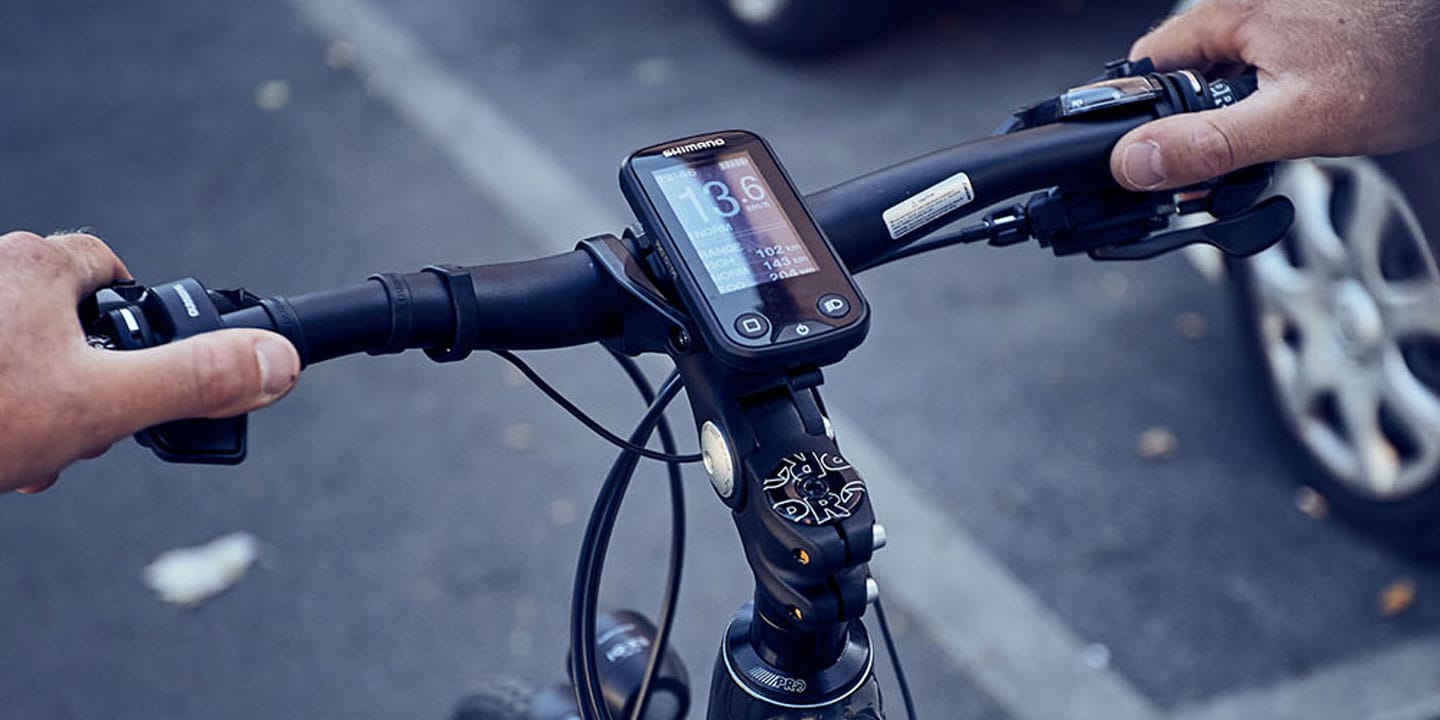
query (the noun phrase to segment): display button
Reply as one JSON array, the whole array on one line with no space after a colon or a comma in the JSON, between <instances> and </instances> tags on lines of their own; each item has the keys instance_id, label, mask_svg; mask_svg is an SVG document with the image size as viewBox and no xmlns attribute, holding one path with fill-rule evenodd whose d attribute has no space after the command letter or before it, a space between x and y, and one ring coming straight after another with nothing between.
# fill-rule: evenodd
<instances>
[{"instance_id":1,"label":"display button","mask_svg":"<svg viewBox=\"0 0 1440 720\"><path fill-rule=\"evenodd\" d=\"M817 303L817 308L821 313L827 317L837 319L842 318L849 314L851 307L850 303L845 297L832 293L821 296Z\"/></svg>"},{"instance_id":2,"label":"display button","mask_svg":"<svg viewBox=\"0 0 1440 720\"><path fill-rule=\"evenodd\" d=\"M770 323L764 316L757 313L744 313L737 318L734 325L738 333L747 339L757 339L766 336L770 329Z\"/></svg>"},{"instance_id":3,"label":"display button","mask_svg":"<svg viewBox=\"0 0 1440 720\"><path fill-rule=\"evenodd\" d=\"M820 334L833 328L823 323L811 321L799 323L783 328L775 341L780 342L802 339Z\"/></svg>"}]
</instances>

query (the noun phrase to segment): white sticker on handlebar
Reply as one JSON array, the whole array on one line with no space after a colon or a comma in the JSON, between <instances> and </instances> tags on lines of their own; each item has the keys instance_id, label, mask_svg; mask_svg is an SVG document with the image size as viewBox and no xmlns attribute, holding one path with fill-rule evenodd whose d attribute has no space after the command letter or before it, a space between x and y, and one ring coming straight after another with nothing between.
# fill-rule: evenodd
<instances>
[{"instance_id":1,"label":"white sticker on handlebar","mask_svg":"<svg viewBox=\"0 0 1440 720\"><path fill-rule=\"evenodd\" d=\"M892 239L898 239L972 202L975 198L973 187L967 174L962 171L916 194L884 211L882 216Z\"/></svg>"}]
</instances>

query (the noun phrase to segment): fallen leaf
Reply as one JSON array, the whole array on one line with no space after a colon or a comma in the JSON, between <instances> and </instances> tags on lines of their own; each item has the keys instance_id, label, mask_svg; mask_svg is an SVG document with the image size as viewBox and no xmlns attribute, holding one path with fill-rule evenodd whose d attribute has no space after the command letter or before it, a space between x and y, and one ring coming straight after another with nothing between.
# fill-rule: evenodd
<instances>
[{"instance_id":1,"label":"fallen leaf","mask_svg":"<svg viewBox=\"0 0 1440 720\"><path fill-rule=\"evenodd\" d=\"M280 80L273 80L261 84L257 89L255 95L255 103L259 108L269 111L277 111L285 107L289 102L291 94L291 88L287 82Z\"/></svg>"},{"instance_id":2,"label":"fallen leaf","mask_svg":"<svg viewBox=\"0 0 1440 720\"><path fill-rule=\"evenodd\" d=\"M578 509L574 501L567 497L562 497L552 501L550 505L550 517L553 523L558 526L566 526L572 524L578 517Z\"/></svg>"},{"instance_id":3,"label":"fallen leaf","mask_svg":"<svg viewBox=\"0 0 1440 720\"><path fill-rule=\"evenodd\" d=\"M1179 333L1187 339L1196 340L1204 338L1208 333L1208 319L1203 315L1194 311L1181 313L1176 319L1176 327Z\"/></svg>"},{"instance_id":4,"label":"fallen leaf","mask_svg":"<svg viewBox=\"0 0 1440 720\"><path fill-rule=\"evenodd\" d=\"M1384 588L1379 597L1379 609L1383 617L1396 617L1408 611L1414 604L1416 600L1416 586L1413 580L1407 578L1403 578L1393 582Z\"/></svg>"},{"instance_id":5,"label":"fallen leaf","mask_svg":"<svg viewBox=\"0 0 1440 720\"><path fill-rule=\"evenodd\" d=\"M507 386L514 387L521 387L529 384L529 381L521 371L509 364L504 364L502 372L503 381Z\"/></svg>"},{"instance_id":6,"label":"fallen leaf","mask_svg":"<svg viewBox=\"0 0 1440 720\"><path fill-rule=\"evenodd\" d=\"M1089 668L1096 670L1102 670L1108 667L1111 661L1111 651L1107 646L1101 643L1092 643L1085 648L1082 653L1084 661Z\"/></svg>"},{"instance_id":7,"label":"fallen leaf","mask_svg":"<svg viewBox=\"0 0 1440 720\"><path fill-rule=\"evenodd\" d=\"M637 61L632 68L632 76L636 84L651 87L663 85L668 81L673 74L673 63L666 58L652 57Z\"/></svg>"},{"instance_id":8,"label":"fallen leaf","mask_svg":"<svg viewBox=\"0 0 1440 720\"><path fill-rule=\"evenodd\" d=\"M195 607L227 590L240 580L259 554L260 544L255 537L247 533L234 533L216 539L203 545L174 549L161 554L145 568L144 575L146 585L156 592L163 602L188 607Z\"/></svg>"},{"instance_id":9,"label":"fallen leaf","mask_svg":"<svg viewBox=\"0 0 1440 720\"><path fill-rule=\"evenodd\" d=\"M354 48L346 41L334 41L326 48L324 58L325 64L332 69L339 70L346 69L352 66L355 60Z\"/></svg>"},{"instance_id":10,"label":"fallen leaf","mask_svg":"<svg viewBox=\"0 0 1440 720\"><path fill-rule=\"evenodd\" d=\"M1301 512L1313 519L1320 520L1325 519L1329 515L1328 502L1324 496L1308 486L1302 486L1296 490L1294 501L1296 508Z\"/></svg>"},{"instance_id":11,"label":"fallen leaf","mask_svg":"<svg viewBox=\"0 0 1440 720\"><path fill-rule=\"evenodd\" d=\"M536 439L536 431L533 425L521 422L509 425L504 429L503 440L504 444L513 451L525 451L530 449L534 446Z\"/></svg>"},{"instance_id":12,"label":"fallen leaf","mask_svg":"<svg viewBox=\"0 0 1440 720\"><path fill-rule=\"evenodd\" d=\"M1109 300L1117 302L1124 299L1128 294L1130 282L1124 274L1117 271L1110 271L1103 274L1100 278L1100 289L1103 296Z\"/></svg>"},{"instance_id":13,"label":"fallen leaf","mask_svg":"<svg viewBox=\"0 0 1440 720\"><path fill-rule=\"evenodd\" d=\"M1165 460L1173 458L1179 450L1179 440L1175 433L1167 427L1157 426L1146 430L1140 434L1137 444L1137 449L1141 457L1150 460Z\"/></svg>"}]
</instances>

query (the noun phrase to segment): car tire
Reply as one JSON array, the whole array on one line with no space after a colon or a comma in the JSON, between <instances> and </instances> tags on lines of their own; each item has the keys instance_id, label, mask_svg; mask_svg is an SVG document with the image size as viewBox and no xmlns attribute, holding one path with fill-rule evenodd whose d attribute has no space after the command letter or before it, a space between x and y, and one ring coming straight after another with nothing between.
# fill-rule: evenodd
<instances>
[{"instance_id":1,"label":"car tire","mask_svg":"<svg viewBox=\"0 0 1440 720\"><path fill-rule=\"evenodd\" d=\"M770 55L793 58L814 55L841 48L867 35L873 35L894 16L893 6L897 4L889 0L708 0L713 9L722 15L730 29L750 45Z\"/></svg>"},{"instance_id":2,"label":"car tire","mask_svg":"<svg viewBox=\"0 0 1440 720\"><path fill-rule=\"evenodd\" d=\"M493 676L485 679L480 689L474 694L462 700L450 720L525 720L529 715L531 700L537 693L535 686L527 681L508 676Z\"/></svg>"},{"instance_id":3,"label":"car tire","mask_svg":"<svg viewBox=\"0 0 1440 720\"><path fill-rule=\"evenodd\" d=\"M1297 208L1296 224L1284 241L1254 258L1230 262L1242 324L1259 373L1269 389L1273 407L1293 442L1299 481L1322 494L1335 514L1363 531L1401 549L1431 557L1440 556L1440 275L1435 268L1440 238L1440 210L1432 194L1440 179L1435 148L1390 158L1313 159L1280 164L1274 191L1291 197Z\"/></svg>"}]
</instances>

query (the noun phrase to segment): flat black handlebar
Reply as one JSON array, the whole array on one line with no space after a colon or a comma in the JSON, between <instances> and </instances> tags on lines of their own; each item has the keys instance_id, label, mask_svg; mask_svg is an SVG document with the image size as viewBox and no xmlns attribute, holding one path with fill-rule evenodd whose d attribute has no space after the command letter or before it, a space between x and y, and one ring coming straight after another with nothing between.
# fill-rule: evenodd
<instances>
[{"instance_id":1,"label":"flat black handlebar","mask_svg":"<svg viewBox=\"0 0 1440 720\"><path fill-rule=\"evenodd\" d=\"M260 328L284 333L296 346L305 365L356 352L379 354L413 348L441 349L458 342L468 349L543 349L591 343L620 333L630 296L614 282L613 268L601 268L592 254L578 250L536 260L462 268L473 286L474 304L456 302L451 284L438 271L378 276L358 285L286 298L278 297L220 316L224 327ZM1050 187L1096 190L1117 187L1109 173L1108 155L1124 134L1159 115L1234 103L1255 90L1254 79L1213 83L1207 88L1196 73L1152 75L1151 87L1168 89L1169 105L1067 115L1021 130L960 144L850 180L806 197L809 209L847 266L859 269L940 227L1003 200ZM887 209L960 173L966 174L973 197L968 202L894 238L883 216ZM461 306L472 308L474 317L462 323ZM474 337L455 338L457 326Z\"/></svg>"},{"instance_id":2,"label":"flat black handlebar","mask_svg":"<svg viewBox=\"0 0 1440 720\"><path fill-rule=\"evenodd\" d=\"M848 267L862 267L878 256L903 244L890 237L881 213L912 194L963 171L969 176L975 195L971 210L1033 190L1062 183L1112 183L1105 158L1117 140L1145 119L1132 118L1050 125L961 144L842 183L806 197L811 211ZM442 347L452 340L456 322L449 291L436 273L423 272L392 276L389 284L378 278L343 288L264 300L263 304L222 315L224 326L280 331L295 344L305 365L353 353ZM477 347L485 349L539 349L589 344L619 331L625 297L588 253L579 250L535 260L468 267L478 304ZM921 237L934 227L928 226L909 234L905 240ZM931 224L940 225L955 219L948 216Z\"/></svg>"}]
</instances>

